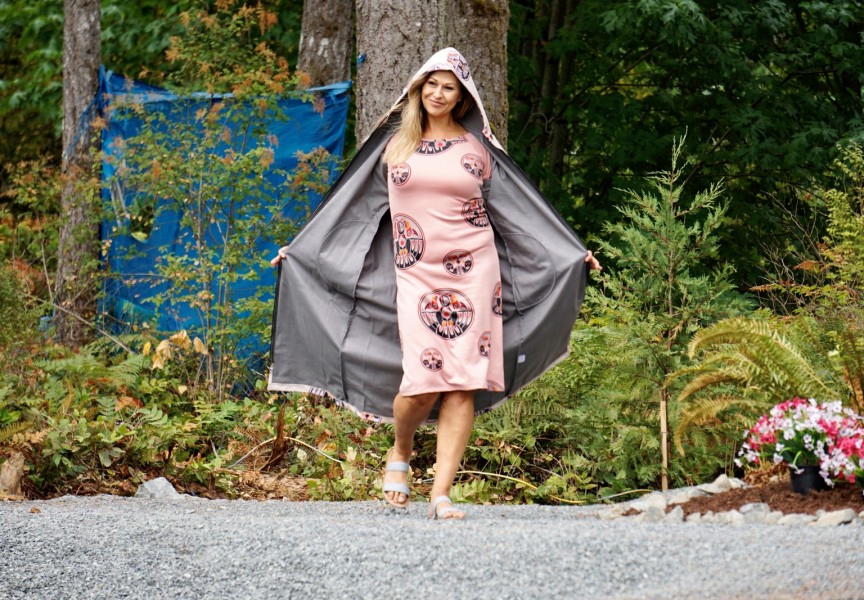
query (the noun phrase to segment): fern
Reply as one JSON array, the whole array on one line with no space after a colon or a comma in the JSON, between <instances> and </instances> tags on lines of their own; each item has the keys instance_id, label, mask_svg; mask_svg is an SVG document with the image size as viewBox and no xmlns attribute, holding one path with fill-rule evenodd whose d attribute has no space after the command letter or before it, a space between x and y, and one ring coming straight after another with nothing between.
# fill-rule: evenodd
<instances>
[{"instance_id":1,"label":"fern","mask_svg":"<svg viewBox=\"0 0 864 600\"><path fill-rule=\"evenodd\" d=\"M1 444L11 439L15 434L23 432L27 430L33 426L33 423L28 421L21 422L10 424L0 428L0 444Z\"/></svg>"}]
</instances>

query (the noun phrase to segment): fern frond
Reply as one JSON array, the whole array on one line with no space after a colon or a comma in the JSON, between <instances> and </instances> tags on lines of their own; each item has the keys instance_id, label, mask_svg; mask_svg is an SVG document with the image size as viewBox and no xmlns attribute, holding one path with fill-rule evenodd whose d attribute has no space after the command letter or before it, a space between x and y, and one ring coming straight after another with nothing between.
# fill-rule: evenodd
<instances>
[{"instance_id":1,"label":"fern frond","mask_svg":"<svg viewBox=\"0 0 864 600\"><path fill-rule=\"evenodd\" d=\"M16 434L25 431L33 426L33 423L29 421L23 421L7 425L4 427L0 428L0 444L12 438Z\"/></svg>"},{"instance_id":2,"label":"fern frond","mask_svg":"<svg viewBox=\"0 0 864 600\"><path fill-rule=\"evenodd\" d=\"M726 358L738 363L748 374L751 382L759 382L766 388L785 395L823 395L830 398L832 390L816 372L813 367L791 340L781 334L767 322L743 318L733 318L721 321L697 333L688 345L688 353L691 359L701 352L709 353L707 359L711 360L711 349L718 347Z\"/></svg>"},{"instance_id":3,"label":"fern frond","mask_svg":"<svg viewBox=\"0 0 864 600\"><path fill-rule=\"evenodd\" d=\"M725 383L736 383L741 385L745 385L750 381L750 377L746 374L732 368L726 368L719 370L713 370L705 373L689 382L679 394L677 398L677 402L683 402L693 395L711 387Z\"/></svg>"},{"instance_id":4,"label":"fern frond","mask_svg":"<svg viewBox=\"0 0 864 600\"><path fill-rule=\"evenodd\" d=\"M146 371L149 359L142 354L128 356L125 360L109 368L109 372L124 385L128 386L132 386L136 383L142 372Z\"/></svg>"},{"instance_id":5,"label":"fern frond","mask_svg":"<svg viewBox=\"0 0 864 600\"><path fill-rule=\"evenodd\" d=\"M679 416L679 421L673 433L675 446L679 454L683 456L685 453L683 443L684 438L692 428L702 426L717 418L720 413L731 408L748 409L753 412L763 412L772 406L770 400L724 394L718 394L711 396L702 396L689 403Z\"/></svg>"}]
</instances>

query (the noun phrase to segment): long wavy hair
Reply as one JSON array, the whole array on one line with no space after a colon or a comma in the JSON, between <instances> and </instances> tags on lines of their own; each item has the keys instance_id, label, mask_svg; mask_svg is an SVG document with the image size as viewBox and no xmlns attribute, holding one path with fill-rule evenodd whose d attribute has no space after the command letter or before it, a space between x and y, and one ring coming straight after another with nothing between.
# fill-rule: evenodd
<instances>
[{"instance_id":1,"label":"long wavy hair","mask_svg":"<svg viewBox=\"0 0 864 600\"><path fill-rule=\"evenodd\" d=\"M397 165L405 162L418 147L427 123L427 115L421 99L422 88L428 79L436 71L432 71L411 84L406 95L395 109L401 110L401 118L398 126L384 153L383 158L387 165ZM476 105L474 99L460 83L462 97L453 110L453 117L460 122Z\"/></svg>"}]
</instances>

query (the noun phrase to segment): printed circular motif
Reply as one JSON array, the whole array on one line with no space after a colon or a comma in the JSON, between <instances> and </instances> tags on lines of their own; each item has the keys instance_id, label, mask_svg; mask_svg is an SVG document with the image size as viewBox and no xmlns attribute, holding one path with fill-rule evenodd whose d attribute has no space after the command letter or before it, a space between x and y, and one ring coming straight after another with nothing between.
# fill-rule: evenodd
<instances>
[{"instance_id":1,"label":"printed circular motif","mask_svg":"<svg viewBox=\"0 0 864 600\"><path fill-rule=\"evenodd\" d=\"M393 243L395 264L398 269L406 269L411 267L421 259L425 249L425 238L421 228L413 218L405 214L394 214L393 219Z\"/></svg>"},{"instance_id":2,"label":"printed circular motif","mask_svg":"<svg viewBox=\"0 0 864 600\"><path fill-rule=\"evenodd\" d=\"M448 54L447 60L453 67L456 72L463 80L467 80L470 76L469 68L464 58L457 52L452 52Z\"/></svg>"},{"instance_id":3,"label":"printed circular motif","mask_svg":"<svg viewBox=\"0 0 864 600\"><path fill-rule=\"evenodd\" d=\"M389 168L390 178L394 185L398 186L402 186L409 180L411 173L411 167L406 163L400 163L402 164L395 165Z\"/></svg>"},{"instance_id":4,"label":"printed circular motif","mask_svg":"<svg viewBox=\"0 0 864 600\"><path fill-rule=\"evenodd\" d=\"M474 261L473 257L468 251L462 250L455 250L448 253L443 260L443 266L448 273L454 276L460 277L470 272L474 265Z\"/></svg>"},{"instance_id":5,"label":"printed circular motif","mask_svg":"<svg viewBox=\"0 0 864 600\"><path fill-rule=\"evenodd\" d=\"M465 333L470 327L474 318L474 309L469 299L462 292L452 289L436 289L424 295L419 302L418 308L421 321L425 327L443 339L454 339Z\"/></svg>"},{"instance_id":6,"label":"printed circular motif","mask_svg":"<svg viewBox=\"0 0 864 600\"><path fill-rule=\"evenodd\" d=\"M501 283L497 282L494 288L493 293L492 310L493 314L499 317L503 315L502 300Z\"/></svg>"},{"instance_id":7,"label":"printed circular motif","mask_svg":"<svg viewBox=\"0 0 864 600\"><path fill-rule=\"evenodd\" d=\"M484 204L483 197L479 198L472 198L464 203L461 213L464 219L471 225L478 228L489 227L489 221Z\"/></svg>"},{"instance_id":8,"label":"printed circular motif","mask_svg":"<svg viewBox=\"0 0 864 600\"><path fill-rule=\"evenodd\" d=\"M478 346L479 354L484 358L489 358L491 347L491 331L484 331L481 335L478 341Z\"/></svg>"},{"instance_id":9,"label":"printed circular motif","mask_svg":"<svg viewBox=\"0 0 864 600\"><path fill-rule=\"evenodd\" d=\"M436 348L426 348L421 355L421 362L424 368L430 371L435 372L439 371L443 366L443 356Z\"/></svg>"},{"instance_id":10,"label":"printed circular motif","mask_svg":"<svg viewBox=\"0 0 864 600\"><path fill-rule=\"evenodd\" d=\"M461 165L469 174L478 179L482 179L484 170L484 164L481 158L477 154L469 153L462 156L461 161Z\"/></svg>"}]
</instances>

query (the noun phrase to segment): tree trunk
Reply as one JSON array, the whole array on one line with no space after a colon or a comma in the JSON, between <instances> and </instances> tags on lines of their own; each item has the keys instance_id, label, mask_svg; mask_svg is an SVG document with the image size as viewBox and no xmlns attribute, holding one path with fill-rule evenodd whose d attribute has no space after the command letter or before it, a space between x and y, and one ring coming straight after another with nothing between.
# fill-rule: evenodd
<instances>
[{"instance_id":1,"label":"tree trunk","mask_svg":"<svg viewBox=\"0 0 864 600\"><path fill-rule=\"evenodd\" d=\"M92 167L89 152L92 133L88 123L82 123L82 116L97 94L101 49L100 0L64 0L63 74L63 140L61 213L64 217L60 226L58 248L58 262L55 286L55 300L60 307L87 320L94 316L97 287L94 279L98 264L98 186L91 181ZM60 310L55 317L56 331L62 343L75 346L85 342L90 332L85 324Z\"/></svg>"},{"instance_id":2,"label":"tree trunk","mask_svg":"<svg viewBox=\"0 0 864 600\"><path fill-rule=\"evenodd\" d=\"M408 79L435 51L450 46L457 48L468 61L495 134L506 146L508 105L507 88L507 33L509 22L509 0L487 0L483 2L463 2L458 0L410 1L384 0L356 0L358 55L356 133L358 140L364 140L372 131L379 119L401 92Z\"/></svg>"},{"instance_id":3,"label":"tree trunk","mask_svg":"<svg viewBox=\"0 0 864 600\"><path fill-rule=\"evenodd\" d=\"M318 86L351 79L351 61L353 53L354 0L319 0L315 2L305 1L304 5L298 63L297 68L310 76L310 86Z\"/></svg>"}]
</instances>

